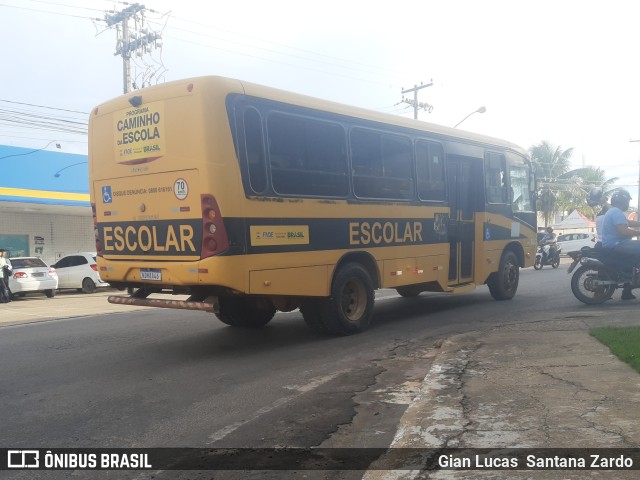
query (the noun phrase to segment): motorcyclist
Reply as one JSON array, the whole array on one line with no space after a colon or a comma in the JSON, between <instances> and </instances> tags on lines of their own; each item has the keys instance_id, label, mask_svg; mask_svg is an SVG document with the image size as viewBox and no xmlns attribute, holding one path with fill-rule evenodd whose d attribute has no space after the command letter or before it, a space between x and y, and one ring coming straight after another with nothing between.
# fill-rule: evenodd
<instances>
[{"instance_id":1,"label":"motorcyclist","mask_svg":"<svg viewBox=\"0 0 640 480\"><path fill-rule=\"evenodd\" d=\"M550 225L546 230L546 234L542 237L538 244L542 247L549 245L548 255L546 254L543 248L543 258L554 258L557 250L557 236L554 232L552 227Z\"/></svg>"},{"instance_id":2,"label":"motorcyclist","mask_svg":"<svg viewBox=\"0 0 640 480\"><path fill-rule=\"evenodd\" d=\"M625 189L619 189L613 193L610 200L611 206L604 216L602 223L602 247L611 250L616 253L630 258L633 263L640 262L640 240L632 238L640 236L640 231L628 227L632 226L639 227L640 223L635 221L630 221L625 217L624 212L628 210L631 198L630 194ZM625 283L621 300L630 300L636 298L631 292L631 286Z\"/></svg>"}]
</instances>

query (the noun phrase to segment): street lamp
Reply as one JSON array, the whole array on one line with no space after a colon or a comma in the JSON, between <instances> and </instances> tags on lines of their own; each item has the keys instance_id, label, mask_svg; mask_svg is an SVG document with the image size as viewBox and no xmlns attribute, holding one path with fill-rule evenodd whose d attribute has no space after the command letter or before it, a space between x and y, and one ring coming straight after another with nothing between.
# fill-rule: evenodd
<instances>
[{"instance_id":1,"label":"street lamp","mask_svg":"<svg viewBox=\"0 0 640 480\"><path fill-rule=\"evenodd\" d=\"M476 110L470 113L466 116L453 127L454 128L458 127L458 126L468 118L475 113L484 113L486 112L486 108L485 106L481 106Z\"/></svg>"},{"instance_id":2,"label":"street lamp","mask_svg":"<svg viewBox=\"0 0 640 480\"><path fill-rule=\"evenodd\" d=\"M78 165L87 164L88 162L86 161L82 161L84 162L80 162L70 165L69 165L57 171L54 175L55 178L59 178L61 176L61 172L62 172L67 169Z\"/></svg>"}]
</instances>

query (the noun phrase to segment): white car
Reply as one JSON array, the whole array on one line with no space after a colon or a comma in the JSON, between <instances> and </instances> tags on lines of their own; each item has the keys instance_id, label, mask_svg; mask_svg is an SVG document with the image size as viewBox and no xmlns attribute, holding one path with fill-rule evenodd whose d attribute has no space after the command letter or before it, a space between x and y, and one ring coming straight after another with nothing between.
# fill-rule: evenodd
<instances>
[{"instance_id":1,"label":"white car","mask_svg":"<svg viewBox=\"0 0 640 480\"><path fill-rule=\"evenodd\" d=\"M9 288L14 296L23 296L27 293L43 293L50 298L54 297L58 284L58 278L55 269L47 265L42 259L35 257L14 257L9 259L12 266L12 274L9 278Z\"/></svg>"},{"instance_id":2,"label":"white car","mask_svg":"<svg viewBox=\"0 0 640 480\"><path fill-rule=\"evenodd\" d=\"M597 237L595 233L570 233L566 234L558 235L557 242L558 247L562 248L562 254L566 256L569 252L578 251L585 246L594 247L597 241Z\"/></svg>"},{"instance_id":3,"label":"white car","mask_svg":"<svg viewBox=\"0 0 640 480\"><path fill-rule=\"evenodd\" d=\"M105 287L109 285L101 279L98 272L96 261L96 254L89 252L79 252L81 253L70 254L63 257L52 265L56 270L58 275L58 289L73 288L86 293L91 293L95 292L97 287Z\"/></svg>"}]
</instances>

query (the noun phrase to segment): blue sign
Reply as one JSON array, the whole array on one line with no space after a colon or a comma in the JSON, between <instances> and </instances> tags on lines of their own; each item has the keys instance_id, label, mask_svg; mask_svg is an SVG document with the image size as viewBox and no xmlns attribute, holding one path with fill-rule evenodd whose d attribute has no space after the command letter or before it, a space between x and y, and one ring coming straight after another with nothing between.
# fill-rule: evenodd
<instances>
[{"instance_id":1,"label":"blue sign","mask_svg":"<svg viewBox=\"0 0 640 480\"><path fill-rule=\"evenodd\" d=\"M112 203L112 196L111 187L109 186L103 186L102 189L102 195L103 203Z\"/></svg>"}]
</instances>

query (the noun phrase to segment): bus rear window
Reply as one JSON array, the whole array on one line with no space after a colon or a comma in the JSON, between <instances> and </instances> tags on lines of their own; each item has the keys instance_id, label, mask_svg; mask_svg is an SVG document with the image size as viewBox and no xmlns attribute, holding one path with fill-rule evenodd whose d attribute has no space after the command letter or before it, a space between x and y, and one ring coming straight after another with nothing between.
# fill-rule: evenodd
<instances>
[{"instance_id":1,"label":"bus rear window","mask_svg":"<svg viewBox=\"0 0 640 480\"><path fill-rule=\"evenodd\" d=\"M247 159L250 185L252 190L256 193L263 193L267 187L266 166L261 125L261 117L257 110L249 108L244 111L244 124L246 153Z\"/></svg>"}]
</instances>

